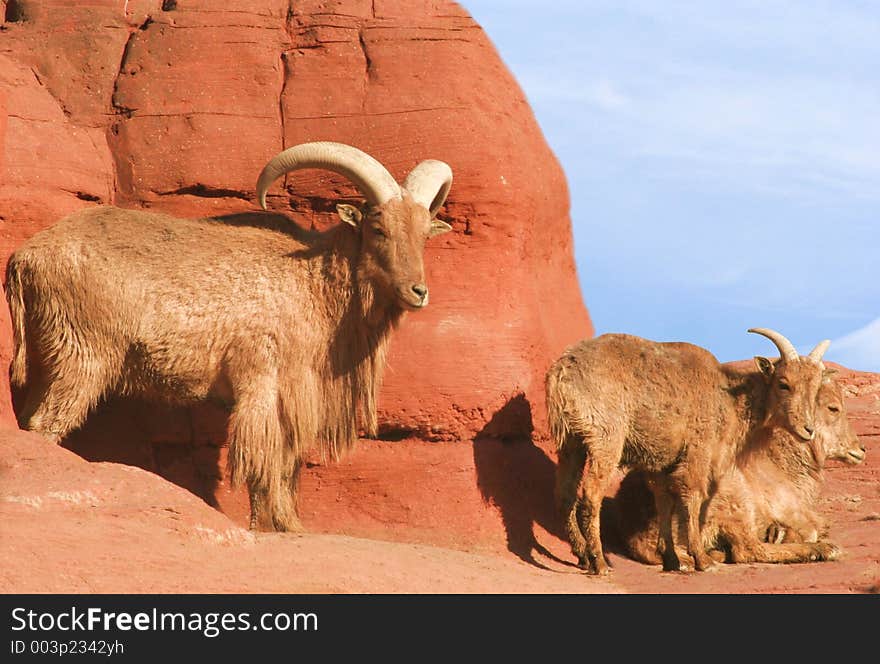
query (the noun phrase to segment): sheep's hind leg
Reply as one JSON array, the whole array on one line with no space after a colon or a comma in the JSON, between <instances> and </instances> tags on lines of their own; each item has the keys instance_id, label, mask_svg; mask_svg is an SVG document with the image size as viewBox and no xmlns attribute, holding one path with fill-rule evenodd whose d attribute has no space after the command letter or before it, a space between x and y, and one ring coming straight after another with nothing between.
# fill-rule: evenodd
<instances>
[{"instance_id":1,"label":"sheep's hind leg","mask_svg":"<svg viewBox=\"0 0 880 664\"><path fill-rule=\"evenodd\" d=\"M600 511L609 480L621 456L624 441L622 437L617 437L601 441L596 440L587 446L587 459L583 482L583 499L580 504L581 512L580 526L586 542L585 551L586 559L580 561L589 573L600 575L608 574L610 569L605 559L601 541L600 524Z\"/></svg>"},{"instance_id":2,"label":"sheep's hind leg","mask_svg":"<svg viewBox=\"0 0 880 664\"><path fill-rule=\"evenodd\" d=\"M573 553L578 560L580 567L586 568L586 541L579 525L577 516L580 493L586 459L586 452L581 440L570 435L560 449L556 477L556 498L559 510L563 517L565 530Z\"/></svg>"},{"instance_id":3,"label":"sheep's hind leg","mask_svg":"<svg viewBox=\"0 0 880 664\"><path fill-rule=\"evenodd\" d=\"M41 370L29 386L20 420L23 428L40 434L56 443L82 424L89 413L103 396L110 382L111 370L107 361L81 353L77 356L59 362L49 370Z\"/></svg>"}]
</instances>

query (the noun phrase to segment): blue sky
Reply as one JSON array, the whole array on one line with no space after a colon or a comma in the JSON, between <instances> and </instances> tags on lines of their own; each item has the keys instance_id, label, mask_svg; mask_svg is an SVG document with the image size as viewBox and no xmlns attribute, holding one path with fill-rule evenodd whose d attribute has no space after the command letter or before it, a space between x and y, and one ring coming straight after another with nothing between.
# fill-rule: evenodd
<instances>
[{"instance_id":1,"label":"blue sky","mask_svg":"<svg viewBox=\"0 0 880 664\"><path fill-rule=\"evenodd\" d=\"M487 32L525 92L548 141L566 171L569 184L576 259L582 291L598 333L620 331L655 339L692 341L709 349L722 361L776 353L770 341L745 332L755 326L778 329L805 353L825 337L833 341L825 357L856 369L880 371L880 8L873 2L784 0L710 2L565 0L537 4L523 0L461 0Z\"/></svg>"}]
</instances>

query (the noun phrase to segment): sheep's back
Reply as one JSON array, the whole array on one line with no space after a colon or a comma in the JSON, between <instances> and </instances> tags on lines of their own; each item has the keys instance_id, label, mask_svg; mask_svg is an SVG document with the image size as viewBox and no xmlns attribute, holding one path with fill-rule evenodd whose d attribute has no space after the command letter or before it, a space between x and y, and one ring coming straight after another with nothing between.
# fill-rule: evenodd
<instances>
[{"instance_id":1,"label":"sheep's back","mask_svg":"<svg viewBox=\"0 0 880 664\"><path fill-rule=\"evenodd\" d=\"M28 281L30 320L49 321L43 325L66 325L77 332L77 342L125 356L120 388L128 393L173 391L199 399L209 392L236 347L251 356L254 345L296 345L304 355L319 353L321 330L326 328L327 309L309 293L309 280L313 278L296 257L311 249L278 228L278 221L268 216L263 226L254 214L249 224L209 219L183 219L155 213L102 206L79 211L32 237L13 256Z\"/></svg>"},{"instance_id":2,"label":"sheep's back","mask_svg":"<svg viewBox=\"0 0 880 664\"><path fill-rule=\"evenodd\" d=\"M625 334L608 334L582 341L567 349L548 373L548 400L555 394L557 400L565 404L564 412L573 424L571 428L582 433L622 434L627 442L623 464L658 469L674 461L683 446L714 434L718 426L718 411L723 381L718 362L710 352L692 344L676 342L656 342Z\"/></svg>"}]
</instances>

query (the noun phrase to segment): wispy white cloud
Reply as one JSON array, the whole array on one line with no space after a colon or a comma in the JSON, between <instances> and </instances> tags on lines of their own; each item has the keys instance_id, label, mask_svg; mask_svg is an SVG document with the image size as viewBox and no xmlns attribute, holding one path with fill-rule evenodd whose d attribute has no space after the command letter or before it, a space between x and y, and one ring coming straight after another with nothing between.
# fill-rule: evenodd
<instances>
[{"instance_id":1,"label":"wispy white cloud","mask_svg":"<svg viewBox=\"0 0 880 664\"><path fill-rule=\"evenodd\" d=\"M684 339L698 329L714 352L729 359L748 356L742 329L755 325L774 327L802 342L836 337L828 358L861 369L880 370L875 330L849 332L880 313L880 287L875 266L880 247L877 212L880 201L880 48L880 11L861 0L733 0L723 3L695 3L691 0L560 0L542 6L538 26L533 1L462 0L484 26L519 81L568 177L576 258L588 305L599 328Z\"/></svg>"},{"instance_id":2,"label":"wispy white cloud","mask_svg":"<svg viewBox=\"0 0 880 664\"><path fill-rule=\"evenodd\" d=\"M601 140L609 148L603 158L626 164L652 159L655 171L667 178L680 171L697 170L726 190L767 193L795 199L805 193L880 199L880 96L874 64L880 59L880 14L862 3L782 0L770 3L753 0L734 0L730 3L650 2L643 0L591 0L583 2L562 2L548 8L543 24L551 26L534 34L530 49L519 48L505 53L540 118L546 111L565 118L564 126L546 128L552 145L557 135L578 132L584 142ZM479 13L487 1L469 2Z\"/></svg>"},{"instance_id":3,"label":"wispy white cloud","mask_svg":"<svg viewBox=\"0 0 880 664\"><path fill-rule=\"evenodd\" d=\"M592 93L592 97L599 107L611 111L616 111L629 105L629 101L622 93L621 94L609 80L602 78L593 86Z\"/></svg>"},{"instance_id":4,"label":"wispy white cloud","mask_svg":"<svg viewBox=\"0 0 880 664\"><path fill-rule=\"evenodd\" d=\"M831 346L826 355L827 359L832 360L853 369L867 371L880 371L880 316L863 327L833 341Z\"/></svg>"}]
</instances>

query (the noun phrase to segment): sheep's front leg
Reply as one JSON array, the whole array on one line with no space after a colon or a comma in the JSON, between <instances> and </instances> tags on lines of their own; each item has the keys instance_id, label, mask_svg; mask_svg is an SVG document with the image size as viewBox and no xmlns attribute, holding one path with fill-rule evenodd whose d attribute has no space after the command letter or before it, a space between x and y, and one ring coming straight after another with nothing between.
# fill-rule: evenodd
<instances>
[{"instance_id":1,"label":"sheep's front leg","mask_svg":"<svg viewBox=\"0 0 880 664\"><path fill-rule=\"evenodd\" d=\"M732 563L796 563L837 560L841 553L840 548L831 542L798 542L768 543L762 542L743 524L725 524L722 530L722 536L729 544Z\"/></svg>"},{"instance_id":2,"label":"sheep's front leg","mask_svg":"<svg viewBox=\"0 0 880 664\"><path fill-rule=\"evenodd\" d=\"M259 530L263 531L275 529L271 519L268 514L266 492L255 481L248 484L248 493L250 513L249 520L249 526L250 530Z\"/></svg>"},{"instance_id":3,"label":"sheep's front leg","mask_svg":"<svg viewBox=\"0 0 880 664\"><path fill-rule=\"evenodd\" d=\"M238 355L228 354L227 363L235 401L229 424L229 466L233 484L244 482L248 488L251 505L251 528L284 531L299 531L301 526L296 513L295 493L300 461L290 443L279 416L279 395L274 347L270 341L261 344L256 341L251 352Z\"/></svg>"},{"instance_id":4,"label":"sheep's front leg","mask_svg":"<svg viewBox=\"0 0 880 664\"><path fill-rule=\"evenodd\" d=\"M110 355L100 356L90 351L86 343L77 341L73 333L69 333L71 347L58 350L52 358L52 366L47 369L35 369L32 384L28 386L27 397L20 417L23 428L40 434L56 444L82 424L91 410L106 392L108 387L115 379L117 367L112 364L117 359Z\"/></svg>"},{"instance_id":5,"label":"sheep's front leg","mask_svg":"<svg viewBox=\"0 0 880 664\"><path fill-rule=\"evenodd\" d=\"M582 490L583 496L580 505L580 527L586 543L585 550L585 557L581 559L580 566L595 575L604 575L609 573L610 569L605 559L601 541L600 524L600 514L602 502L610 479L620 457L623 446L623 436L606 440L589 439L587 459Z\"/></svg>"}]
</instances>

